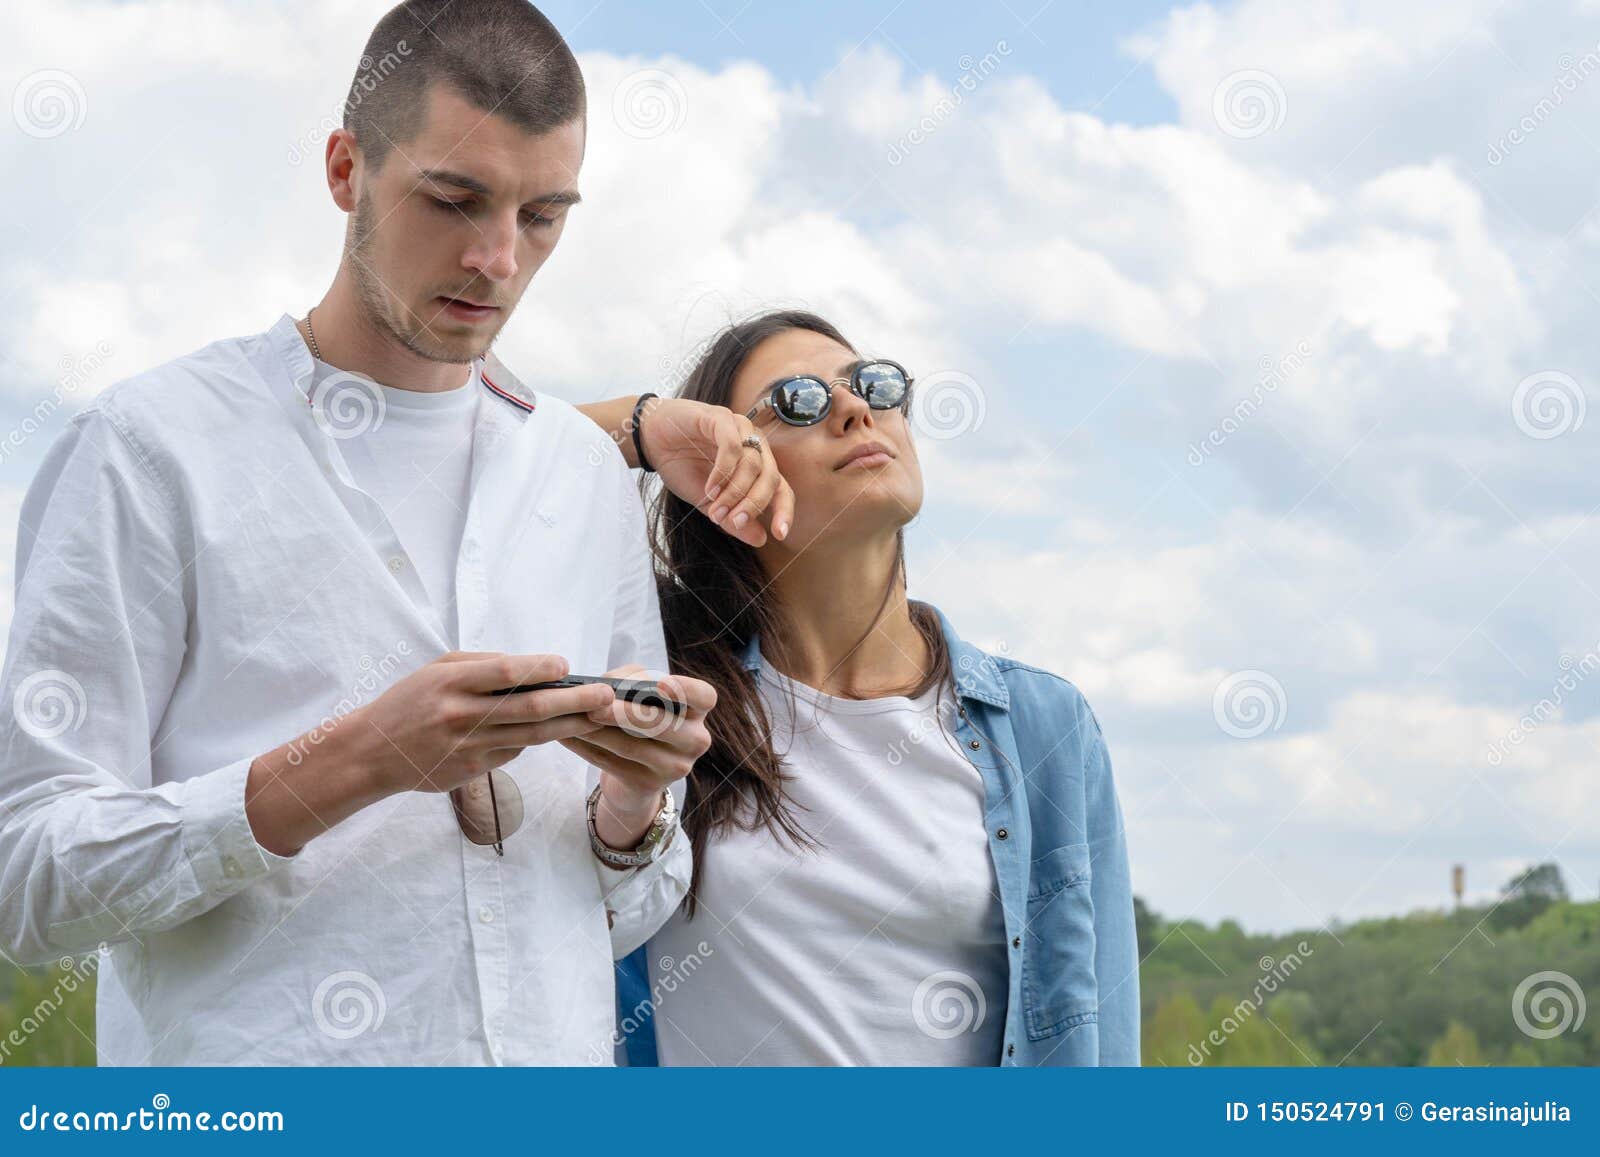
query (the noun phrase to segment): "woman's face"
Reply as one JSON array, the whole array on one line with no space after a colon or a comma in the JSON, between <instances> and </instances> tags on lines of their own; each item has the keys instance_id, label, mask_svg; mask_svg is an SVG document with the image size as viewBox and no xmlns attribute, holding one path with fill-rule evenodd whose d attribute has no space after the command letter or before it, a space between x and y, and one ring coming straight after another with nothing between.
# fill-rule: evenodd
<instances>
[{"instance_id":1,"label":"woman's face","mask_svg":"<svg viewBox=\"0 0 1600 1157\"><path fill-rule=\"evenodd\" d=\"M810 427L790 427L766 408L755 418L756 431L766 440L782 474L795 493L795 515L789 535L781 542L769 538L767 549L803 549L816 541L868 536L901 527L917 515L924 495L921 472L905 414L900 410L873 410L843 383L833 385L831 409L822 421ZM848 347L813 331L794 329L768 337L750 351L734 381L729 408L742 415L767 395L773 382L798 374L814 375L826 382L848 381L852 368L863 359ZM860 450L873 445L883 452L861 458Z\"/></svg>"}]
</instances>

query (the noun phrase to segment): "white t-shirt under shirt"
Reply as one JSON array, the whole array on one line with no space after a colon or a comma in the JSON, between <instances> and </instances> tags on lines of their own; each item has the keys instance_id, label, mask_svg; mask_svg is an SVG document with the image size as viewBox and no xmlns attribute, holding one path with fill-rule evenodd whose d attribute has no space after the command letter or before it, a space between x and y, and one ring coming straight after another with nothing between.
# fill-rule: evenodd
<instances>
[{"instance_id":1,"label":"white t-shirt under shirt","mask_svg":"<svg viewBox=\"0 0 1600 1157\"><path fill-rule=\"evenodd\" d=\"M914 700L900 696L855 701L827 696L763 666L758 685L773 725L774 749L785 758L798 820L823 846L801 851L761 830L729 832L708 843L696 916L687 920L681 910L649 941L658 1059L665 1065L995 1065L1001 1057L1008 982L1005 929L985 827L982 777L950 739L935 709L938 687ZM953 712L952 691L946 687L937 712ZM790 716L787 688L794 689L796 718Z\"/></svg>"},{"instance_id":2,"label":"white t-shirt under shirt","mask_svg":"<svg viewBox=\"0 0 1600 1157\"><path fill-rule=\"evenodd\" d=\"M455 576L470 490L473 431L482 390L475 361L465 385L444 391L424 392L373 383L381 393L382 405L372 411L374 419L357 424L338 444L357 483L380 504L407 552L452 644L459 646ZM339 370L317 360L313 389Z\"/></svg>"}]
</instances>

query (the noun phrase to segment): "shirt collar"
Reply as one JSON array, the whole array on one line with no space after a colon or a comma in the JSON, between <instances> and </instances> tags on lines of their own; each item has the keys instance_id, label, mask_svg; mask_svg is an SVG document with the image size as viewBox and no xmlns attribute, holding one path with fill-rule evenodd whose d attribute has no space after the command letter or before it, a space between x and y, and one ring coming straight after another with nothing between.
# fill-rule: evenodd
<instances>
[{"instance_id":1,"label":"shirt collar","mask_svg":"<svg viewBox=\"0 0 1600 1157\"><path fill-rule=\"evenodd\" d=\"M296 391L310 405L311 401L309 390L315 364L293 316L285 312L268 332L268 340L278 352L289 372L291 381ZM516 377L491 349L479 358L479 376L485 388L524 416L536 410L537 396Z\"/></svg>"},{"instance_id":2,"label":"shirt collar","mask_svg":"<svg viewBox=\"0 0 1600 1157\"><path fill-rule=\"evenodd\" d=\"M958 694L964 698L979 700L1001 709L1009 709L1009 691L998 671L996 659L959 637L945 614L935 607L950 656L952 671ZM745 670L758 671L762 663L758 634L754 633L741 650L739 658Z\"/></svg>"}]
</instances>

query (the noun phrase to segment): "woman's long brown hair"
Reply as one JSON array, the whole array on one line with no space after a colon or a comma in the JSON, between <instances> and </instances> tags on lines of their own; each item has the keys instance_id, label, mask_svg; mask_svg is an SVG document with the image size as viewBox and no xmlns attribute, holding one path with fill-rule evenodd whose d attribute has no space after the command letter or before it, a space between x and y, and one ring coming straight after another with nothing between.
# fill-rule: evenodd
<instances>
[{"instance_id":1,"label":"woman's long brown hair","mask_svg":"<svg viewBox=\"0 0 1600 1157\"><path fill-rule=\"evenodd\" d=\"M658 572L658 590L671 669L708 682L718 693L717 707L706 718L713 741L687 780L683 823L690 836L694 858L693 881L684 905L687 916L695 914L709 838L732 827L751 832L762 828L797 847L816 847L817 841L801 825L785 789L790 776L773 745L771 724L757 689L756 673L744 669L739 657L752 636L758 636L764 662L789 670L784 617L754 550L722 530L685 501L661 487L650 500L649 529ZM750 351L767 338L796 328L820 334L854 350L836 328L814 313L778 309L726 327L711 342L678 391L678 397L727 407L736 377ZM952 682L950 657L936 613L929 604L909 600L911 619L928 646L931 662L922 679L902 693L916 698L937 685L942 693ZM851 652L876 628L898 584L906 583L903 529L897 534L895 567L872 623Z\"/></svg>"}]
</instances>

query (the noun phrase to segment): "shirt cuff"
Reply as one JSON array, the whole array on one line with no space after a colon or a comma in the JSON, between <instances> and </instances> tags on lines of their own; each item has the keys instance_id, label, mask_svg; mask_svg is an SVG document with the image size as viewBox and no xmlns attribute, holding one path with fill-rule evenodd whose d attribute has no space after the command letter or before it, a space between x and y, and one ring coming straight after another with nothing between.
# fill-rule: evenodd
<instances>
[{"instance_id":1,"label":"shirt cuff","mask_svg":"<svg viewBox=\"0 0 1600 1157\"><path fill-rule=\"evenodd\" d=\"M651 863L636 869L615 869L592 855L600 883L615 958L620 959L636 948L668 920L686 895L691 881L693 865L689 834L681 827L681 820L671 842Z\"/></svg>"},{"instance_id":2,"label":"shirt cuff","mask_svg":"<svg viewBox=\"0 0 1600 1157\"><path fill-rule=\"evenodd\" d=\"M245 806L246 783L254 757L249 757L185 782L182 810L185 851L197 881L205 894L227 897L296 858L275 853L259 845L250 825Z\"/></svg>"}]
</instances>

